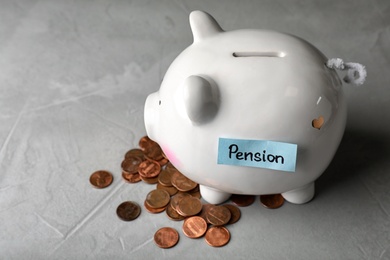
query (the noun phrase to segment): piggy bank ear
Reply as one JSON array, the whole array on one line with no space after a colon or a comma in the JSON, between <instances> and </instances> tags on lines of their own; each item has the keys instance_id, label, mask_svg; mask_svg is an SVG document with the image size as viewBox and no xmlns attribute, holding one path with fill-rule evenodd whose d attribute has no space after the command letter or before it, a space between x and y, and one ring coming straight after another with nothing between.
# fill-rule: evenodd
<instances>
[{"instance_id":1,"label":"piggy bank ear","mask_svg":"<svg viewBox=\"0 0 390 260\"><path fill-rule=\"evenodd\" d=\"M205 123L209 121L214 118L218 110L219 104L219 96L217 86L212 82L200 76L192 75L185 79L183 86L183 94L184 102L186 113L191 121L195 124L200 124Z\"/></svg>"},{"instance_id":2,"label":"piggy bank ear","mask_svg":"<svg viewBox=\"0 0 390 260\"><path fill-rule=\"evenodd\" d=\"M205 12L199 11L193 11L190 15L190 24L194 39L194 42L197 42L203 39L219 33L223 31L217 22L212 16Z\"/></svg>"}]
</instances>

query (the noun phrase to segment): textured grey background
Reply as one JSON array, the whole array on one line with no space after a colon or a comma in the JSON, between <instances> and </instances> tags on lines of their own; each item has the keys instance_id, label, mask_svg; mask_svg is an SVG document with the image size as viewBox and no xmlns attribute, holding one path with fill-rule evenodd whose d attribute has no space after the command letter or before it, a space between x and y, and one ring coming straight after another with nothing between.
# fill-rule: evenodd
<instances>
[{"instance_id":1,"label":"textured grey background","mask_svg":"<svg viewBox=\"0 0 390 260\"><path fill-rule=\"evenodd\" d=\"M167 1L86 1L0 0L0 259L149 259L158 258L181 259L217 258L234 259L390 259L390 88L390 0L325 1L232 1ZM187 18L190 11L198 9L211 13L225 30L248 28L272 29L297 35L314 44L328 57L339 57L366 65L369 77L363 88L346 85L344 89L348 100L348 119L346 133L334 160L317 183L317 194L314 200L304 205L286 204L278 210L267 210L256 203L242 210L242 220L229 227L232 235L230 243L222 248L211 248L202 239L191 240L181 233L181 223L168 220L165 214L151 215L144 210L136 221L128 223L119 220L114 211L123 200L133 200L142 204L148 191L155 187L142 183L130 186L121 180L120 163L125 152L135 146L145 133L143 122L143 107L146 96L157 89L168 66L177 55L193 41ZM177 246L166 251L154 245L153 234L161 226L172 226L179 230L181 238ZM99 169L109 169L116 177L109 188L102 190L93 189L88 182L90 173Z\"/></svg>"}]
</instances>

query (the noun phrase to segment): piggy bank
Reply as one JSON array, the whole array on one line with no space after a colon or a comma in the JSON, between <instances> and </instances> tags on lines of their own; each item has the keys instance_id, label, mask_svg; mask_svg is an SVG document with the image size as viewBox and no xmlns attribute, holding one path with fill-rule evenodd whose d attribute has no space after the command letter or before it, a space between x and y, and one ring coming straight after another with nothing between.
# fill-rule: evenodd
<instances>
[{"instance_id":1,"label":"piggy bank","mask_svg":"<svg viewBox=\"0 0 390 260\"><path fill-rule=\"evenodd\" d=\"M145 125L148 136L159 144L171 163L187 177L199 183L202 197L211 204L223 203L232 194L260 195L281 193L285 200L297 204L306 203L313 198L315 191L314 182L324 171L332 160L342 138L346 122L346 103L342 89L342 83L335 70L326 66L327 58L316 48L304 40L294 36L272 31L247 29L224 32L214 18L205 12L195 11L190 14L190 24L194 40L172 63L166 73L158 92L148 95L145 105Z\"/></svg>"}]
</instances>

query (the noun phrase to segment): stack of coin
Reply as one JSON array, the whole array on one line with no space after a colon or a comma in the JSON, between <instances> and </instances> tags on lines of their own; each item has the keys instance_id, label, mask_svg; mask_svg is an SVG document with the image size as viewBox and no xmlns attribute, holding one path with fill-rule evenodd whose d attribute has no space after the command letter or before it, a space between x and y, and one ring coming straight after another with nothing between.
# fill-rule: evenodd
<instances>
[{"instance_id":1,"label":"stack of coin","mask_svg":"<svg viewBox=\"0 0 390 260\"><path fill-rule=\"evenodd\" d=\"M203 236L207 244L214 247L220 247L226 245L230 240L230 233L226 226L236 223L240 219L241 213L239 207L245 207L251 205L255 200L255 196L249 195L232 195L231 200L235 205L231 204L216 205L208 204L202 204L198 183L194 182L185 176L171 164L159 145L147 136L143 136L139 141L139 148L129 150L125 155L121 165L123 180L129 183L136 183L142 181L149 184L156 184L156 188L148 193L144 202L144 206L147 211L154 214L164 212L171 221L183 221L182 231L187 237L195 239ZM154 238L156 245L162 248L169 248L175 246L179 239L179 234L175 229L168 227L162 227L155 233ZM125 221L130 221L135 219L140 215L141 209L136 202L126 201L117 206L117 214L119 218ZM91 184L97 188L103 188L108 186L112 183L113 175L106 171L97 171L91 175L90 180ZM270 195L260 195L260 204L267 208L274 209L283 205L284 200L280 193Z\"/></svg>"}]
</instances>

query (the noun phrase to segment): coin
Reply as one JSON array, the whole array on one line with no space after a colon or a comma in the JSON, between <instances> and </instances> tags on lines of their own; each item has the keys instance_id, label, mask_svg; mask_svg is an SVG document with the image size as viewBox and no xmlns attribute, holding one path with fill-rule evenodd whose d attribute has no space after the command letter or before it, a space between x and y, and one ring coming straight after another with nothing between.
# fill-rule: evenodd
<instances>
[{"instance_id":1,"label":"coin","mask_svg":"<svg viewBox=\"0 0 390 260\"><path fill-rule=\"evenodd\" d=\"M159 183L158 182L156 188L159 189L166 190L169 194L171 196L176 195L174 194L178 193L178 190L174 187L173 186L171 187L164 186Z\"/></svg>"},{"instance_id":2,"label":"coin","mask_svg":"<svg viewBox=\"0 0 390 260\"><path fill-rule=\"evenodd\" d=\"M149 184L154 184L158 183L158 176L151 178L147 178L140 176L141 180L146 183Z\"/></svg>"},{"instance_id":3,"label":"coin","mask_svg":"<svg viewBox=\"0 0 390 260\"><path fill-rule=\"evenodd\" d=\"M93 187L101 189L101 188L105 188L109 186L112 183L113 179L113 175L109 172L104 170L100 170L95 172L90 176L90 183L91 183Z\"/></svg>"},{"instance_id":4,"label":"coin","mask_svg":"<svg viewBox=\"0 0 390 260\"><path fill-rule=\"evenodd\" d=\"M191 196L189 197L185 197L180 200L178 204L176 209L179 214L185 217L197 215L201 210L202 209L202 205L201 201L197 198Z\"/></svg>"},{"instance_id":5,"label":"coin","mask_svg":"<svg viewBox=\"0 0 390 260\"><path fill-rule=\"evenodd\" d=\"M220 247L225 245L229 242L230 238L230 233L226 227L220 226L212 226L206 231L205 238L206 243L211 246L216 247Z\"/></svg>"},{"instance_id":6,"label":"coin","mask_svg":"<svg viewBox=\"0 0 390 260\"><path fill-rule=\"evenodd\" d=\"M251 205L255 200L255 196L251 195L243 195L233 194L230 199L231 199L232 202L238 206L243 207L245 207Z\"/></svg>"},{"instance_id":7,"label":"coin","mask_svg":"<svg viewBox=\"0 0 390 260\"><path fill-rule=\"evenodd\" d=\"M136 183L141 181L141 177L140 177L139 173L130 174L124 171L122 171L122 178L127 182L132 183Z\"/></svg>"},{"instance_id":8,"label":"coin","mask_svg":"<svg viewBox=\"0 0 390 260\"><path fill-rule=\"evenodd\" d=\"M127 152L126 153L124 157L125 159L131 156L134 156L139 157L143 159L144 159L144 154L142 150L140 149L132 149Z\"/></svg>"},{"instance_id":9,"label":"coin","mask_svg":"<svg viewBox=\"0 0 390 260\"><path fill-rule=\"evenodd\" d=\"M241 216L241 212L239 208L231 204L224 204L223 206L229 209L230 213L231 213L231 217L228 223L226 224L233 224L237 222L240 218Z\"/></svg>"},{"instance_id":10,"label":"coin","mask_svg":"<svg viewBox=\"0 0 390 260\"><path fill-rule=\"evenodd\" d=\"M209 222L207 220L207 216L209 209L213 206L215 205L211 204L204 204L203 203L202 208L201 212L198 215L204 219L208 224Z\"/></svg>"},{"instance_id":11,"label":"coin","mask_svg":"<svg viewBox=\"0 0 390 260\"><path fill-rule=\"evenodd\" d=\"M214 205L215 206L210 207L207 213L206 217L208 222L216 226L220 226L224 225L228 223L231 217L231 213L229 209L228 208L221 205L222 206L218 206Z\"/></svg>"},{"instance_id":12,"label":"coin","mask_svg":"<svg viewBox=\"0 0 390 260\"><path fill-rule=\"evenodd\" d=\"M118 206L116 212L119 218L124 221L131 221L135 219L140 215L141 209L139 205L135 202L129 201L125 201Z\"/></svg>"},{"instance_id":13,"label":"coin","mask_svg":"<svg viewBox=\"0 0 390 260\"><path fill-rule=\"evenodd\" d=\"M179 191L183 191L184 192L189 191L195 188L198 184L195 182L191 180L179 172L177 171L173 173L171 181L173 186L175 186Z\"/></svg>"},{"instance_id":14,"label":"coin","mask_svg":"<svg viewBox=\"0 0 390 260\"><path fill-rule=\"evenodd\" d=\"M271 209L275 209L281 207L284 203L284 199L282 195L280 194L272 194L268 195L261 195L260 198L261 204L265 207Z\"/></svg>"},{"instance_id":15,"label":"coin","mask_svg":"<svg viewBox=\"0 0 390 260\"><path fill-rule=\"evenodd\" d=\"M164 164L167 162L165 158L163 157L161 148L160 147L157 143L151 143L149 147L145 148L144 153L145 157L151 160L157 161L161 161L162 159L165 163Z\"/></svg>"},{"instance_id":16,"label":"coin","mask_svg":"<svg viewBox=\"0 0 390 260\"><path fill-rule=\"evenodd\" d=\"M135 156L129 156L124 160L123 160L121 165L122 169L128 173L137 173L138 171L139 166L143 160L141 157Z\"/></svg>"},{"instance_id":17,"label":"coin","mask_svg":"<svg viewBox=\"0 0 390 260\"><path fill-rule=\"evenodd\" d=\"M150 178L157 177L161 170L161 167L157 162L149 160L144 160L138 167L138 171L141 176L145 178Z\"/></svg>"},{"instance_id":18,"label":"coin","mask_svg":"<svg viewBox=\"0 0 390 260\"><path fill-rule=\"evenodd\" d=\"M174 246L178 243L179 239L179 234L174 228L168 227L164 227L162 228L161 228L156 232L154 236L154 240L157 246L158 246L161 248L170 248Z\"/></svg>"},{"instance_id":19,"label":"coin","mask_svg":"<svg viewBox=\"0 0 390 260\"><path fill-rule=\"evenodd\" d=\"M182 193L180 192L178 193L173 196L172 197L170 202L170 206L176 211L177 211L177 208L178 204L182 198L183 199L185 197L190 197L191 195L187 193Z\"/></svg>"},{"instance_id":20,"label":"coin","mask_svg":"<svg viewBox=\"0 0 390 260\"><path fill-rule=\"evenodd\" d=\"M202 236L206 233L207 229L207 224L205 220L201 217L197 216L193 216L186 219L185 220L182 227L182 230L185 235L190 238L198 238Z\"/></svg>"},{"instance_id":21,"label":"coin","mask_svg":"<svg viewBox=\"0 0 390 260\"><path fill-rule=\"evenodd\" d=\"M166 206L159 208L153 208L148 205L145 199L144 204L144 206L146 210L150 213L154 213L153 214L164 212L163 211L168 207Z\"/></svg>"},{"instance_id":22,"label":"coin","mask_svg":"<svg viewBox=\"0 0 390 260\"><path fill-rule=\"evenodd\" d=\"M177 171L177 170L173 165L171 162L168 162L166 165L166 169L168 170Z\"/></svg>"},{"instance_id":23,"label":"coin","mask_svg":"<svg viewBox=\"0 0 390 260\"><path fill-rule=\"evenodd\" d=\"M149 192L146 197L146 203L152 208L160 208L164 207L168 204L170 200L170 196L168 192L164 190L156 189Z\"/></svg>"},{"instance_id":24,"label":"coin","mask_svg":"<svg viewBox=\"0 0 390 260\"><path fill-rule=\"evenodd\" d=\"M159 183L160 183L165 186L169 186L168 187L172 186L172 182L171 181L173 173L174 172L167 170L169 169L165 169L161 171L158 178Z\"/></svg>"},{"instance_id":25,"label":"coin","mask_svg":"<svg viewBox=\"0 0 390 260\"><path fill-rule=\"evenodd\" d=\"M187 192L189 194L194 197L198 198L199 199L201 198L201 194L199 190L196 190L196 187L195 189Z\"/></svg>"},{"instance_id":26,"label":"coin","mask_svg":"<svg viewBox=\"0 0 390 260\"><path fill-rule=\"evenodd\" d=\"M177 213L178 212L169 205L166 207L166 213L169 219L173 220L174 221L180 221L186 218Z\"/></svg>"},{"instance_id":27,"label":"coin","mask_svg":"<svg viewBox=\"0 0 390 260\"><path fill-rule=\"evenodd\" d=\"M139 147L144 151L150 147L154 145L155 142L151 140L148 136L146 136L142 137L139 141Z\"/></svg>"},{"instance_id":28,"label":"coin","mask_svg":"<svg viewBox=\"0 0 390 260\"><path fill-rule=\"evenodd\" d=\"M166 164L170 161L168 159L164 158L160 159L162 160L158 160L158 162L160 165L161 166L167 165Z\"/></svg>"}]
</instances>

